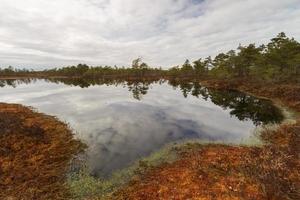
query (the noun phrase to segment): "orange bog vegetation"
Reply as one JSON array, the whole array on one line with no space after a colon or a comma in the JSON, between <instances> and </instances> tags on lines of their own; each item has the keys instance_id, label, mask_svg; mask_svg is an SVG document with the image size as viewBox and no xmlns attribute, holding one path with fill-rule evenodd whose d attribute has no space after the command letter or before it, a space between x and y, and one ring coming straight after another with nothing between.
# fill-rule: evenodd
<instances>
[{"instance_id":1,"label":"orange bog vegetation","mask_svg":"<svg viewBox=\"0 0 300 200\"><path fill-rule=\"evenodd\" d=\"M29 108L13 104L5 104L1 103L0 106L0 193L0 199L62 199L67 197L68 193L63 184L65 179L65 175L68 169L68 165L73 155L79 152L82 146L80 142L73 139L73 136L67 125L59 121L53 117L38 113L33 111Z\"/></svg>"}]
</instances>

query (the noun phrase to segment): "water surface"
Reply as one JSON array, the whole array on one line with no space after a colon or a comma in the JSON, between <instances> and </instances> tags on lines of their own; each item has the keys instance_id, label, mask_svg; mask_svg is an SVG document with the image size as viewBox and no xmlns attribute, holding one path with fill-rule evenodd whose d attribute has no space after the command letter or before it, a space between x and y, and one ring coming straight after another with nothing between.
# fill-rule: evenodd
<instances>
[{"instance_id":1,"label":"water surface","mask_svg":"<svg viewBox=\"0 0 300 200\"><path fill-rule=\"evenodd\" d=\"M41 112L56 116L70 125L78 137L88 144L88 163L94 175L99 176L106 176L115 170L124 168L134 161L159 149L167 143L191 139L199 139L209 141L219 141L227 143L240 143L251 137L256 126L268 123L279 123L283 118L281 112L269 101L260 99L235 91L221 91L208 89L197 83L187 83L161 81L153 82L132 82L70 79L50 80L0 80L0 102L19 103L36 108Z\"/></svg>"}]
</instances>

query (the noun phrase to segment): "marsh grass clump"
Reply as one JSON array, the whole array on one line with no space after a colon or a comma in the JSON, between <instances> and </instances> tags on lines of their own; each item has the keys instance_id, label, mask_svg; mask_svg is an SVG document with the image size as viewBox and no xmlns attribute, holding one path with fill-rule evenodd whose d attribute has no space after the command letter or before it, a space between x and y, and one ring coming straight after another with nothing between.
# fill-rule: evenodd
<instances>
[{"instance_id":1,"label":"marsh grass clump","mask_svg":"<svg viewBox=\"0 0 300 200\"><path fill-rule=\"evenodd\" d=\"M178 153L177 149L177 145L168 144L160 150L144 158L138 160L133 163L128 167L114 172L107 178L95 177L91 175L91 171L87 166L83 164L80 170L69 173L66 185L69 189L72 199L114 199L114 193L122 187L126 185L130 181L137 179L151 169L160 165L164 163L172 163L177 159Z\"/></svg>"},{"instance_id":2,"label":"marsh grass clump","mask_svg":"<svg viewBox=\"0 0 300 200\"><path fill-rule=\"evenodd\" d=\"M64 199L69 197L69 192L64 184L69 164L74 155L81 151L85 147L82 143L74 139L72 133L67 125L59 121L54 117L35 112L31 109L20 105L0 103L0 194L0 199Z\"/></svg>"},{"instance_id":3,"label":"marsh grass clump","mask_svg":"<svg viewBox=\"0 0 300 200\"><path fill-rule=\"evenodd\" d=\"M81 169L79 172L70 174L68 178L67 185L70 191L72 200L73 199L89 199L95 197L102 197L108 193L110 193L109 192L113 186L109 181L104 180L91 176L87 170L88 169Z\"/></svg>"},{"instance_id":4,"label":"marsh grass clump","mask_svg":"<svg viewBox=\"0 0 300 200\"><path fill-rule=\"evenodd\" d=\"M91 174L91 171L88 166L84 166L77 171L69 173L66 184L70 192L72 199L103 199L109 197L111 193L120 187L125 184L135 175L136 171L139 167L137 163L127 168L115 172L107 178L95 177Z\"/></svg>"}]
</instances>

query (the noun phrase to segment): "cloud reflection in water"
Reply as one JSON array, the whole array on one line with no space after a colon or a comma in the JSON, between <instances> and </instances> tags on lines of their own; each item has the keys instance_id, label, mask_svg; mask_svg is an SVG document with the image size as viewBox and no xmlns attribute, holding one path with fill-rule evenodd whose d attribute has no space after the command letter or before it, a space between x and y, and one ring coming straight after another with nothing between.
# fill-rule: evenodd
<instances>
[{"instance_id":1,"label":"cloud reflection in water","mask_svg":"<svg viewBox=\"0 0 300 200\"><path fill-rule=\"evenodd\" d=\"M196 86L182 85L176 91L166 84L152 84L149 91L142 98L134 99L123 84L118 86L96 85L85 88L71 86L60 83L52 83L38 80L34 83L21 84L14 88L5 86L0 89L1 96L0 101L6 102L19 103L32 106L43 112L57 116L62 120L68 122L76 132L76 136L86 142L89 146L88 152L89 162L94 174L98 176L110 174L114 170L123 168L139 158L145 156L171 142L194 138L211 141L222 141L232 143L239 143L243 140L248 138L255 127L256 122L248 119L262 120L258 116L265 105L257 99L243 95L235 97L240 94L231 94L214 91L209 92L205 90L197 91L193 90ZM138 95L137 86L131 86L134 90ZM269 110L275 109L265 102ZM201 98L206 92L208 98ZM250 105L249 112L244 108ZM198 95L186 95L190 92ZM180 92L183 91L186 98Z\"/></svg>"}]
</instances>

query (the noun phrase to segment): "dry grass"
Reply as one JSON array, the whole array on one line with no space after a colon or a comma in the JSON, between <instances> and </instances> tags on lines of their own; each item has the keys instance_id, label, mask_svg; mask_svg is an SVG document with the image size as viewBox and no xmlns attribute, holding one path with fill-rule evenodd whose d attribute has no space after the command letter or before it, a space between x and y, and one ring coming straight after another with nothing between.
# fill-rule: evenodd
<instances>
[{"instance_id":1,"label":"dry grass","mask_svg":"<svg viewBox=\"0 0 300 200\"><path fill-rule=\"evenodd\" d=\"M0 193L0 199L4 199L17 200L22 199L26 200L41 199L64 199L68 197L68 191L64 185L65 179L65 175L68 169L68 165L74 154L78 153L82 146L80 142L73 139L73 136L67 125L57 120L53 117L41 114L33 111L29 108L13 104L5 104L1 103L0 106Z\"/></svg>"}]
</instances>

